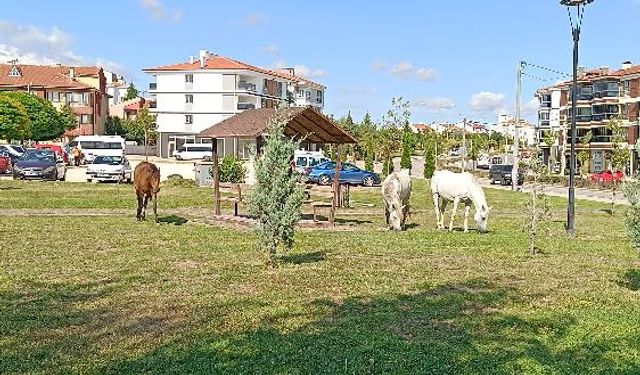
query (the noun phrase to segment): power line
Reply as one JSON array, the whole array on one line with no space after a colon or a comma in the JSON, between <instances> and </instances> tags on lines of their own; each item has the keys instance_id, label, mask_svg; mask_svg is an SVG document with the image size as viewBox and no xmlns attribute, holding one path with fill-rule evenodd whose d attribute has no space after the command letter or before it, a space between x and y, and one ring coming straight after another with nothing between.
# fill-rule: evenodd
<instances>
[{"instance_id":1,"label":"power line","mask_svg":"<svg viewBox=\"0 0 640 375\"><path fill-rule=\"evenodd\" d=\"M566 73L546 67L529 62L526 62L526 65L529 66L543 70L562 76L566 76L570 78L571 74Z\"/></svg>"}]
</instances>

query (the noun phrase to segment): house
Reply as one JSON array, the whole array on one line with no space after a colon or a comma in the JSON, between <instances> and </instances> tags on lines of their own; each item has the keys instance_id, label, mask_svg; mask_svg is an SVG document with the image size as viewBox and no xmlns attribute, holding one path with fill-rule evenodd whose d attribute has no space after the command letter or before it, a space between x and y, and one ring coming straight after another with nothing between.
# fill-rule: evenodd
<instances>
[{"instance_id":1,"label":"house","mask_svg":"<svg viewBox=\"0 0 640 375\"><path fill-rule=\"evenodd\" d=\"M16 59L8 64L0 64L0 91L25 91L48 100L58 109L68 104L76 115L78 119L78 127L65 133L64 137L69 138L81 135L103 134L105 121L108 115L108 96L106 92L106 83L103 69L99 67L71 67L60 65L31 65L19 64Z\"/></svg>"},{"instance_id":2,"label":"house","mask_svg":"<svg viewBox=\"0 0 640 375\"><path fill-rule=\"evenodd\" d=\"M150 111L157 115L156 120L158 136L158 155L168 157L184 143L191 143L200 141L198 134L203 130L247 109L262 108L272 108L280 105L313 107L318 113L323 111L325 87L295 74L294 69L271 70L254 66L240 61L201 50L197 59L193 55L186 62L149 68L142 70L154 77L154 82L150 83L149 95L156 100L155 108L151 106Z\"/></svg>"},{"instance_id":3,"label":"house","mask_svg":"<svg viewBox=\"0 0 640 375\"><path fill-rule=\"evenodd\" d=\"M426 133L431 131L432 130L429 126L429 125L422 123L415 123L417 124L413 124L409 125L410 128L412 132L417 134L420 133Z\"/></svg>"},{"instance_id":4,"label":"house","mask_svg":"<svg viewBox=\"0 0 640 375\"><path fill-rule=\"evenodd\" d=\"M122 119L126 119L133 120L136 118L138 111L146 105L150 107L155 107L155 101L147 99L140 97L124 101L109 107L109 114L112 116L118 117Z\"/></svg>"},{"instance_id":5,"label":"house","mask_svg":"<svg viewBox=\"0 0 640 375\"><path fill-rule=\"evenodd\" d=\"M126 95L128 84L122 76L112 72L106 71L103 73L105 74L107 93L109 96L109 105L110 107L118 104L123 101Z\"/></svg>"}]
</instances>

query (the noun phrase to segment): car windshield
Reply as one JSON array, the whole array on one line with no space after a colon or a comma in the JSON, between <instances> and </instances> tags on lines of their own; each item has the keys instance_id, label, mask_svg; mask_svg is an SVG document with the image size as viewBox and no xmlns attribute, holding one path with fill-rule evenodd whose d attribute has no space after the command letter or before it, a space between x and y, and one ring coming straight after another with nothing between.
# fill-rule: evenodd
<instances>
[{"instance_id":1,"label":"car windshield","mask_svg":"<svg viewBox=\"0 0 640 375\"><path fill-rule=\"evenodd\" d=\"M24 153L25 151L24 147L20 146L11 146L14 150L20 153Z\"/></svg>"},{"instance_id":2,"label":"car windshield","mask_svg":"<svg viewBox=\"0 0 640 375\"><path fill-rule=\"evenodd\" d=\"M94 164L102 164L113 165L117 165L121 164L122 160L122 157L118 156L97 156L94 160Z\"/></svg>"},{"instance_id":3,"label":"car windshield","mask_svg":"<svg viewBox=\"0 0 640 375\"><path fill-rule=\"evenodd\" d=\"M347 171L357 171L360 169L355 166L351 164L345 163L343 164L342 165L342 170Z\"/></svg>"},{"instance_id":4,"label":"car windshield","mask_svg":"<svg viewBox=\"0 0 640 375\"><path fill-rule=\"evenodd\" d=\"M56 159L55 154L50 151L25 151L19 159L20 161L37 162L50 162L55 163Z\"/></svg>"},{"instance_id":5,"label":"car windshield","mask_svg":"<svg viewBox=\"0 0 640 375\"><path fill-rule=\"evenodd\" d=\"M335 168L335 163L330 161L329 162L325 162L317 165L313 168L315 169L331 169Z\"/></svg>"}]
</instances>

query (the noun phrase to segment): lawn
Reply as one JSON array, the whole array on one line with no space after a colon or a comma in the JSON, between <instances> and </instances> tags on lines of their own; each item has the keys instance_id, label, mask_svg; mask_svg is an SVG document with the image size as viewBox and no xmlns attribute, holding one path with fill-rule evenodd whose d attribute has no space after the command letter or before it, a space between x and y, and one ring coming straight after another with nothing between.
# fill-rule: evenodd
<instances>
[{"instance_id":1,"label":"lawn","mask_svg":"<svg viewBox=\"0 0 640 375\"><path fill-rule=\"evenodd\" d=\"M505 191L486 190L489 204L493 206L488 234L436 232L430 197L425 182L415 183L409 230L398 234L383 230L379 189L351 192L355 208L344 212L337 218L352 225L345 231L299 230L294 250L281 258L279 268L270 271L255 248L252 233L196 224L188 214L211 205L210 189L162 188L158 211L163 218L180 216L188 220L184 225L135 223L135 204L130 186L49 183L0 182L0 234L4 240L0 248L0 373L65 374L69 373L336 374L640 374L640 261L625 239L621 206L614 217L605 212L609 205L578 201L577 214L578 238L567 240L561 225L566 213L563 199L555 199L549 234L540 242L541 255L529 257L525 235L520 230L524 195ZM72 208L75 213L100 211L112 215L62 215ZM48 215L37 214L46 207Z\"/></svg>"}]
</instances>

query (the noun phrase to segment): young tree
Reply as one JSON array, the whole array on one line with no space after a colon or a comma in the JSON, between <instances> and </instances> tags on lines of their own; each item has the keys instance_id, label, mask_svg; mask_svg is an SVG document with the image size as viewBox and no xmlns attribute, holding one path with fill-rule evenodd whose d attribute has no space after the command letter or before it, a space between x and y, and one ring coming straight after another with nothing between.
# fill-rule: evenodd
<instances>
[{"instance_id":1,"label":"young tree","mask_svg":"<svg viewBox=\"0 0 640 375\"><path fill-rule=\"evenodd\" d=\"M375 154L377 139L377 130L375 124L372 123L370 114L367 112L365 115L360 127L361 128L359 136L359 144L362 149L365 156L365 169L372 172L374 171Z\"/></svg>"},{"instance_id":2,"label":"young tree","mask_svg":"<svg viewBox=\"0 0 640 375\"><path fill-rule=\"evenodd\" d=\"M62 122L59 114L49 101L26 92L8 92L3 94L11 97L19 101L26 110L29 117L29 130L24 138L36 141L42 141L55 139L61 137L63 133L68 129L64 128L67 124Z\"/></svg>"},{"instance_id":3,"label":"young tree","mask_svg":"<svg viewBox=\"0 0 640 375\"><path fill-rule=\"evenodd\" d=\"M299 175L291 171L291 159L295 151L299 146L299 142L285 137L284 130L287 121L284 113L278 110L275 117L269 122L266 139L263 149L263 155L254 161L256 184L250 198L249 213L255 217L257 221L256 231L258 239L258 247L266 253L268 265L275 266L277 250L280 245L289 250L293 246L294 238L294 228L301 215L300 210L304 194L304 188L300 181Z\"/></svg>"},{"instance_id":4,"label":"young tree","mask_svg":"<svg viewBox=\"0 0 640 375\"><path fill-rule=\"evenodd\" d=\"M549 148L549 156L548 163L547 167L549 171L553 171L556 163L555 153L553 152L553 148L556 142L558 137L556 132L552 130L548 130L543 132L543 141Z\"/></svg>"},{"instance_id":5,"label":"young tree","mask_svg":"<svg viewBox=\"0 0 640 375\"><path fill-rule=\"evenodd\" d=\"M10 96L6 95L0 93L0 139L9 140L23 140L28 133L29 129L29 118L26 110L18 100Z\"/></svg>"},{"instance_id":6,"label":"young tree","mask_svg":"<svg viewBox=\"0 0 640 375\"><path fill-rule=\"evenodd\" d=\"M409 128L409 124L406 124L403 129L402 152L400 164L401 168L411 170L412 165L411 158L412 153L413 149L413 134Z\"/></svg>"},{"instance_id":7,"label":"young tree","mask_svg":"<svg viewBox=\"0 0 640 375\"><path fill-rule=\"evenodd\" d=\"M627 210L625 218L625 227L630 241L633 247L640 253L640 180L635 179L624 182L624 193L629 203L629 207Z\"/></svg>"},{"instance_id":8,"label":"young tree","mask_svg":"<svg viewBox=\"0 0 640 375\"><path fill-rule=\"evenodd\" d=\"M123 126L122 122L120 118L116 116L109 116L106 121L105 124L105 133L108 135L125 135L126 131Z\"/></svg>"},{"instance_id":9,"label":"young tree","mask_svg":"<svg viewBox=\"0 0 640 375\"><path fill-rule=\"evenodd\" d=\"M127 89L126 94L123 100L127 100L134 99L138 97L139 93L137 89L133 83L130 83L130 84Z\"/></svg>"},{"instance_id":10,"label":"young tree","mask_svg":"<svg viewBox=\"0 0 640 375\"><path fill-rule=\"evenodd\" d=\"M537 149L530 159L529 168L533 175L534 179L531 185L531 189L527 200L525 204L523 227L523 231L528 234L529 244L529 251L531 255L536 255L537 251L536 244L539 237L548 229L547 224L551 216L550 205L547 197L544 192L544 186L539 183L539 179L544 170L544 165L541 159L541 150Z\"/></svg>"},{"instance_id":11,"label":"young tree","mask_svg":"<svg viewBox=\"0 0 640 375\"><path fill-rule=\"evenodd\" d=\"M584 148L580 151L579 151L576 158L580 161L581 167L580 169L582 174L585 175L589 173L590 167L591 151L590 153L589 146L592 139L592 133L593 132L589 131L580 138L580 143Z\"/></svg>"},{"instance_id":12,"label":"young tree","mask_svg":"<svg viewBox=\"0 0 640 375\"><path fill-rule=\"evenodd\" d=\"M612 169L616 171L619 170L626 174L626 166L630 158L630 151L625 147L626 137L625 133L626 129L622 127L622 122L620 118L609 120L607 127L612 132L611 141L612 145L611 158L611 163ZM617 192L619 181L614 179L612 183L611 215L614 214L616 194Z\"/></svg>"},{"instance_id":13,"label":"young tree","mask_svg":"<svg viewBox=\"0 0 640 375\"><path fill-rule=\"evenodd\" d=\"M423 145L424 151L424 177L429 180L433 175L436 169L436 150L437 134L435 134L435 137L425 137Z\"/></svg>"},{"instance_id":14,"label":"young tree","mask_svg":"<svg viewBox=\"0 0 640 375\"><path fill-rule=\"evenodd\" d=\"M383 125L379 135L379 149L381 154L384 159L383 170L383 174L388 174L393 170L392 159L393 154L397 152L403 144L403 140L406 139L408 145L408 137L404 138L402 129L409 126L409 119L411 114L409 110L410 106L408 101L404 101L402 97L398 98L393 98L391 108L383 118Z\"/></svg>"}]
</instances>

